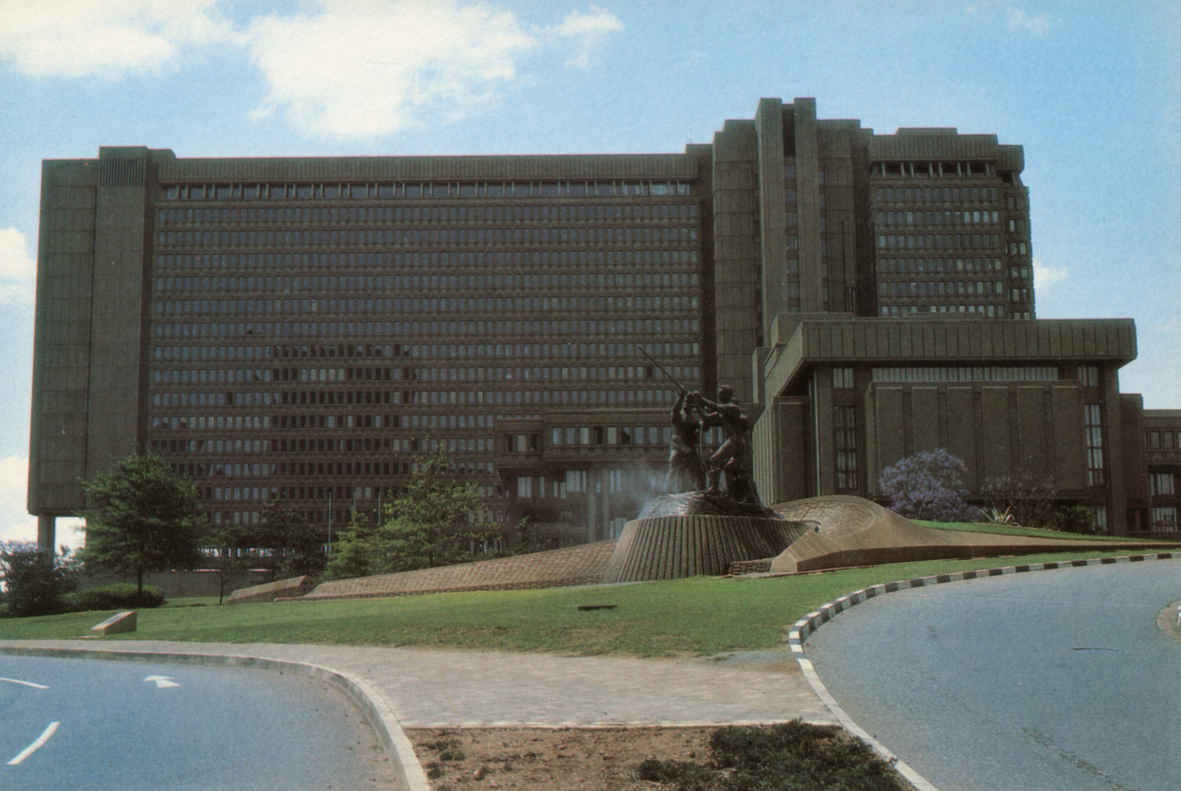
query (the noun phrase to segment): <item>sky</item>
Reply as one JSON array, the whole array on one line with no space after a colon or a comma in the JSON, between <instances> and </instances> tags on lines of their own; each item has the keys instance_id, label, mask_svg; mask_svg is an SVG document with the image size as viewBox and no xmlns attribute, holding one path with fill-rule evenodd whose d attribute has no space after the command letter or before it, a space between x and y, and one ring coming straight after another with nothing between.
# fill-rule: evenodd
<instances>
[{"instance_id":1,"label":"sky","mask_svg":"<svg viewBox=\"0 0 1181 791\"><path fill-rule=\"evenodd\" d=\"M1146 409L1181 408L1181 122L1181 5L1174 0L876 0L729 2L686 0L487 0L257 0L0 0L0 352L0 539L36 540L35 520L25 513L40 171L42 159L96 157L100 146L171 148L179 157L611 153L676 153L690 143L709 143L726 118L752 118L760 97L816 97L819 118L855 118L881 134L906 126L956 127L961 133L990 133L1025 148L1024 182L1030 190L1037 315L1042 318L1132 317L1138 329L1139 358L1121 371L1121 391L1143 394ZM59 519L58 543L80 544L80 537Z\"/></svg>"}]
</instances>

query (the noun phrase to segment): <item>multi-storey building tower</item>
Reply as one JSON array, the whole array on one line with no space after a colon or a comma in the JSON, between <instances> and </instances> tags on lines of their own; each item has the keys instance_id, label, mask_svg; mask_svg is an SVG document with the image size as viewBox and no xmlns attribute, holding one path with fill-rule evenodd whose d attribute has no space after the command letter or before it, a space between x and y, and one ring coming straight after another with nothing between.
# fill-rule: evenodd
<instances>
[{"instance_id":1,"label":"multi-storey building tower","mask_svg":"<svg viewBox=\"0 0 1181 791\"><path fill-rule=\"evenodd\" d=\"M762 493L768 501L838 491L874 495L876 471L908 452L942 442L967 455L975 480L1024 467L1026 456L983 454L989 432L1003 432L1014 449L1033 436L1061 479L1063 496L1104 509L1118 530L1149 495L1127 501L1124 482L1141 474L1142 457L1123 451L1117 368L1135 355L1132 323L1036 322L1022 148L950 129L907 129L881 136L854 120L818 120L813 99L763 99L752 120L726 121L711 144L691 145L683 153L645 155L184 159L167 150L100 148L98 159L45 161L43 171L28 510L42 518L41 540L52 544L53 518L81 510L80 482L133 450L155 450L196 480L213 520L254 524L268 497L283 497L327 531L404 481L416 453L441 447L486 490L489 506L511 518L527 514L565 542L612 536L661 480L675 391L731 384L757 420ZM973 426L970 441L948 433L961 424ZM946 415L924 424L920 411Z\"/></svg>"}]
</instances>

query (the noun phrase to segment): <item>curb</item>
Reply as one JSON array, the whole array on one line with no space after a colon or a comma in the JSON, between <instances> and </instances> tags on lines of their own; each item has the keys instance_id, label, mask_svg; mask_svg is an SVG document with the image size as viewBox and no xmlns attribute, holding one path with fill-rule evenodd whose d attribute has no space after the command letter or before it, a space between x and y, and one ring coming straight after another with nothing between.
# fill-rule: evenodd
<instances>
[{"instance_id":1,"label":"curb","mask_svg":"<svg viewBox=\"0 0 1181 791\"><path fill-rule=\"evenodd\" d=\"M957 572L889 582L875 585L852 592L827 603L794 623L787 636L786 641L802 672L812 688L844 728L867 744L886 760L918 791L938 791L937 788L861 728L841 707L824 685L810 660L805 656L804 643L809 635L844 610L873 598L895 592L945 583L1046 570L1140 562L1158 559L1173 559L1181 557L1181 552L1162 552L1150 554L1119 556L1025 564Z\"/></svg>"},{"instance_id":2,"label":"curb","mask_svg":"<svg viewBox=\"0 0 1181 791\"><path fill-rule=\"evenodd\" d=\"M298 672L328 683L340 690L364 712L394 765L394 773L402 790L409 791L430 791L431 786L409 740L405 734L394 712L377 689L367 681L353 674L316 664L243 655L140 651L105 648L24 648L17 646L0 646L0 653L15 655L66 658L88 658L125 661L153 661L214 666L249 667Z\"/></svg>"}]
</instances>

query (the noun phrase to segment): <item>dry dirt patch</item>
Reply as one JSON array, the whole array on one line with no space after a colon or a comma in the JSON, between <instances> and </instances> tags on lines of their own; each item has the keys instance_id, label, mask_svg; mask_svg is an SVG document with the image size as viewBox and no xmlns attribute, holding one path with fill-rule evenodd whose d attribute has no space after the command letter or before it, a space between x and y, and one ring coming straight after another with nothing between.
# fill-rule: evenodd
<instances>
[{"instance_id":1,"label":"dry dirt patch","mask_svg":"<svg viewBox=\"0 0 1181 791\"><path fill-rule=\"evenodd\" d=\"M624 727L618 728L426 728L405 730L436 791L483 788L565 791L572 789L632 791L657 789L661 785L637 779L636 769L646 758L708 762L710 736L716 727Z\"/></svg>"}]
</instances>

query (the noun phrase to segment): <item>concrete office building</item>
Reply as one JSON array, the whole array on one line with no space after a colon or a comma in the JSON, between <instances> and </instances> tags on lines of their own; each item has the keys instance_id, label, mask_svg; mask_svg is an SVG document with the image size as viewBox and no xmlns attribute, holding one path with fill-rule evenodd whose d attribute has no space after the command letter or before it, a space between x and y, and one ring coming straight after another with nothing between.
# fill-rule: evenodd
<instances>
[{"instance_id":1,"label":"concrete office building","mask_svg":"<svg viewBox=\"0 0 1181 791\"><path fill-rule=\"evenodd\" d=\"M613 536L662 479L674 385L642 352L651 353L681 385L710 391L730 383L755 419L760 491L767 502L837 491L874 496L878 471L912 451L941 445L966 458L974 488L988 477L1049 469L1063 501L1083 502L1115 533L1176 523L1175 489L1164 480L1181 469L1181 443L1158 445L1166 423L1177 439L1181 420L1140 410L1136 398L1118 393L1118 368L1136 355L1131 321L1036 321L1022 148L950 129L903 129L881 136L853 121L817 119L814 99L762 100L751 120L726 121L711 144L689 145L683 153L646 155L183 159L166 150L103 147L97 159L46 161L43 166L29 500L50 543L54 518L81 510L80 482L133 450L155 450L195 479L214 520L255 524L267 497L282 496L327 530L404 481L415 453L441 446L484 487L490 506L510 519L527 514L565 543Z\"/></svg>"}]
</instances>

